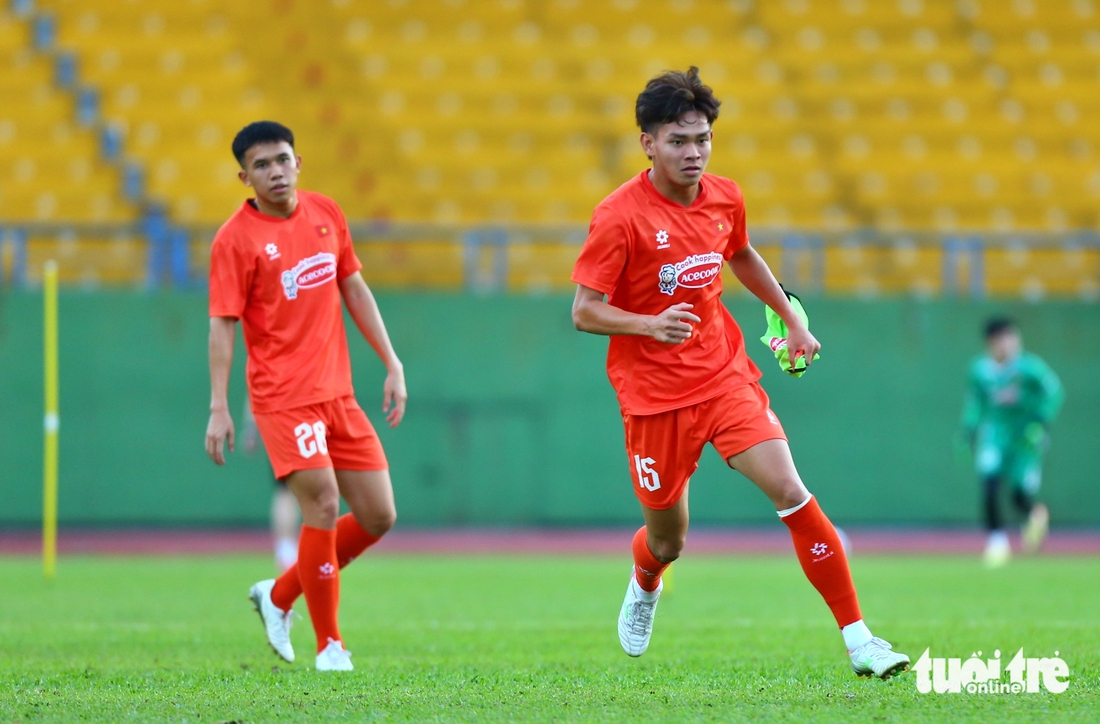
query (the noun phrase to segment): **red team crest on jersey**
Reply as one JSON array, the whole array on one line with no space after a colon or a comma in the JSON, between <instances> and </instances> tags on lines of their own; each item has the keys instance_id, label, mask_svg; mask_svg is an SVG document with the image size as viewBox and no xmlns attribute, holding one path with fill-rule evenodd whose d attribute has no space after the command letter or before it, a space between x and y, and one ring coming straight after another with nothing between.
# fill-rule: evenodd
<instances>
[{"instance_id":1,"label":"red team crest on jersey","mask_svg":"<svg viewBox=\"0 0 1100 724\"><path fill-rule=\"evenodd\" d=\"M672 295L677 287L692 288L700 288L710 285L720 274L724 259L719 252L709 252L704 254L691 255L676 264L667 264L662 266L659 273L659 288L662 293Z\"/></svg>"},{"instance_id":2,"label":"red team crest on jersey","mask_svg":"<svg viewBox=\"0 0 1100 724\"><path fill-rule=\"evenodd\" d=\"M302 260L291 269L283 272L282 281L286 297L290 300L296 299L300 290L319 286L335 279L337 271L336 257L333 253L323 252Z\"/></svg>"}]
</instances>

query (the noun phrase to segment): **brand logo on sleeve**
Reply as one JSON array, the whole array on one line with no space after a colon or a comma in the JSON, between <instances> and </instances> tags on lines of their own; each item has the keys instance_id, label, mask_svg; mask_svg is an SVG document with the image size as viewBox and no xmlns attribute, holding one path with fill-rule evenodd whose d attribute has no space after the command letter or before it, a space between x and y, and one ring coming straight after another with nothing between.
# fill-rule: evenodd
<instances>
[{"instance_id":1,"label":"brand logo on sleeve","mask_svg":"<svg viewBox=\"0 0 1100 724\"><path fill-rule=\"evenodd\" d=\"M676 264L668 264L661 266L659 274L659 288L662 293L672 295L677 287L693 288L700 288L710 285L720 274L724 260L721 254L717 252L709 252L705 254L691 255Z\"/></svg>"},{"instance_id":2,"label":"brand logo on sleeve","mask_svg":"<svg viewBox=\"0 0 1100 724\"><path fill-rule=\"evenodd\" d=\"M293 268L283 272L281 278L287 300L292 300L297 298L299 290L320 286L336 278L336 255L326 252L322 252L298 262Z\"/></svg>"}]
</instances>

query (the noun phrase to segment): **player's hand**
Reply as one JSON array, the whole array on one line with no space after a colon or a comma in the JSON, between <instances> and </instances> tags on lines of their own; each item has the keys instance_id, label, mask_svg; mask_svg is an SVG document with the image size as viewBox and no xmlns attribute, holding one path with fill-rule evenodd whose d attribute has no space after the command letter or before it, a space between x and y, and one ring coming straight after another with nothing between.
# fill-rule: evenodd
<instances>
[{"instance_id":1,"label":"player's hand","mask_svg":"<svg viewBox=\"0 0 1100 724\"><path fill-rule=\"evenodd\" d=\"M819 352L821 345L806 327L802 326L788 331L787 341L790 363L793 369L796 362L800 357L804 359L806 367L810 365L815 355Z\"/></svg>"},{"instance_id":2,"label":"player's hand","mask_svg":"<svg viewBox=\"0 0 1100 724\"><path fill-rule=\"evenodd\" d=\"M223 448L227 441L229 451L233 452L235 448L235 432L232 418L227 410L220 409L212 411L208 425L205 442L206 451L209 457L218 465L225 465L225 460Z\"/></svg>"},{"instance_id":3,"label":"player's hand","mask_svg":"<svg viewBox=\"0 0 1100 724\"><path fill-rule=\"evenodd\" d=\"M669 344L681 344L692 336L692 323L700 323L701 319L689 311L694 305L687 303L678 303L670 307L660 314L652 318L649 334L658 341Z\"/></svg>"},{"instance_id":4,"label":"player's hand","mask_svg":"<svg viewBox=\"0 0 1100 724\"><path fill-rule=\"evenodd\" d=\"M406 387L403 369L399 368L388 372L384 385L384 396L382 410L391 428L399 425L404 416L408 397Z\"/></svg>"}]
</instances>

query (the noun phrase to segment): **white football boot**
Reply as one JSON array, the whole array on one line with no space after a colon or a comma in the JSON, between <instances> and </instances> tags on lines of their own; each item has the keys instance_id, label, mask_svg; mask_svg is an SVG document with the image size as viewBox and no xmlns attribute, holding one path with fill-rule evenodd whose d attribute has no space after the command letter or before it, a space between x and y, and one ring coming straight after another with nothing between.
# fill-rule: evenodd
<instances>
[{"instance_id":1,"label":"white football boot","mask_svg":"<svg viewBox=\"0 0 1100 724\"><path fill-rule=\"evenodd\" d=\"M284 612L271 601L271 591L275 584L275 579L267 579L257 583L251 587L249 597L260 616L264 626L268 642L277 655L288 662L293 662L295 657L289 634L292 623L293 610Z\"/></svg>"},{"instance_id":2,"label":"white football boot","mask_svg":"<svg viewBox=\"0 0 1100 724\"><path fill-rule=\"evenodd\" d=\"M908 670L910 665L910 660L907 655L893 651L891 644L880 638L874 637L868 642L849 652L852 670L861 677L875 676L883 680L887 680L893 676Z\"/></svg>"},{"instance_id":3,"label":"white football boot","mask_svg":"<svg viewBox=\"0 0 1100 724\"><path fill-rule=\"evenodd\" d=\"M1049 528L1049 512L1046 506L1040 503L1033 506L1022 535L1024 551L1032 554L1038 552L1047 536Z\"/></svg>"},{"instance_id":4,"label":"white football boot","mask_svg":"<svg viewBox=\"0 0 1100 724\"><path fill-rule=\"evenodd\" d=\"M622 648L630 656L639 658L646 650L650 641L653 625L653 619L660 594L664 586L664 581L660 582L656 591L650 592L644 591L638 584L632 566L630 580L618 621L618 634Z\"/></svg>"},{"instance_id":5,"label":"white football boot","mask_svg":"<svg viewBox=\"0 0 1100 724\"><path fill-rule=\"evenodd\" d=\"M994 569L1002 567L1008 563L1012 555L1010 542L1006 532L999 530L991 533L988 539L983 556L985 568Z\"/></svg>"},{"instance_id":6,"label":"white football boot","mask_svg":"<svg viewBox=\"0 0 1100 724\"><path fill-rule=\"evenodd\" d=\"M316 657L316 670L321 671L352 671L354 668L350 660L351 654L343 647L342 642L330 638L328 644Z\"/></svg>"}]
</instances>

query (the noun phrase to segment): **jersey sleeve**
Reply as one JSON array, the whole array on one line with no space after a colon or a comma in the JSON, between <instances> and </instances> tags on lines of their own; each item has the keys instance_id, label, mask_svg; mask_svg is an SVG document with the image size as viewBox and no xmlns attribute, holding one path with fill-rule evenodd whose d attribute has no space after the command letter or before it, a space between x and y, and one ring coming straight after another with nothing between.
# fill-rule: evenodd
<instances>
[{"instance_id":1,"label":"jersey sleeve","mask_svg":"<svg viewBox=\"0 0 1100 724\"><path fill-rule=\"evenodd\" d=\"M342 280L361 270L362 265L355 252L351 234L345 217L340 207L333 202L334 213L337 223L337 232L339 236L339 253L337 261L337 279Z\"/></svg>"},{"instance_id":2,"label":"jersey sleeve","mask_svg":"<svg viewBox=\"0 0 1100 724\"><path fill-rule=\"evenodd\" d=\"M629 256L630 230L621 215L603 207L598 207L591 222L588 236L576 261L571 278L573 282L606 294L611 294L623 273Z\"/></svg>"},{"instance_id":3,"label":"jersey sleeve","mask_svg":"<svg viewBox=\"0 0 1100 724\"><path fill-rule=\"evenodd\" d=\"M730 260L734 254L749 245L749 238L747 229L745 205L743 196L738 187L736 195L737 203L733 215L731 232L724 255L726 262Z\"/></svg>"},{"instance_id":4,"label":"jersey sleeve","mask_svg":"<svg viewBox=\"0 0 1100 724\"><path fill-rule=\"evenodd\" d=\"M985 395L980 381L979 362L975 361L970 366L968 378L967 390L960 422L961 427L968 435L972 435L977 429L985 413Z\"/></svg>"},{"instance_id":5,"label":"jersey sleeve","mask_svg":"<svg viewBox=\"0 0 1100 724\"><path fill-rule=\"evenodd\" d=\"M1029 374L1035 381L1040 393L1036 408L1033 413L1042 423L1049 424L1054 420L1061 408L1064 398L1064 389L1059 377L1041 358L1032 355L1028 357L1028 368Z\"/></svg>"},{"instance_id":6,"label":"jersey sleeve","mask_svg":"<svg viewBox=\"0 0 1100 724\"><path fill-rule=\"evenodd\" d=\"M239 318L243 315L254 273L254 260L250 261L240 253L230 234L219 231L212 245L209 284L209 316L214 317L228 317Z\"/></svg>"}]
</instances>

